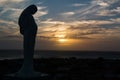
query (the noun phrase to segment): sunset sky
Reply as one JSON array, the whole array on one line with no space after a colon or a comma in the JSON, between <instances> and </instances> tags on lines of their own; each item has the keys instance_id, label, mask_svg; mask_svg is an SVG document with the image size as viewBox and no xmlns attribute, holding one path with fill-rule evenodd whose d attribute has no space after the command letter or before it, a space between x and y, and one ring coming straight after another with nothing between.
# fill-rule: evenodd
<instances>
[{"instance_id":1,"label":"sunset sky","mask_svg":"<svg viewBox=\"0 0 120 80\"><path fill-rule=\"evenodd\" d=\"M38 30L36 40L36 48L34 49L41 50L75 50L102 51L120 51L120 0L0 0L0 49L22 49L22 45L23 39L22 35L19 32L18 19L22 11L28 6L32 4L36 4L38 8L38 12L34 15L34 17L38 26Z\"/></svg>"}]
</instances>

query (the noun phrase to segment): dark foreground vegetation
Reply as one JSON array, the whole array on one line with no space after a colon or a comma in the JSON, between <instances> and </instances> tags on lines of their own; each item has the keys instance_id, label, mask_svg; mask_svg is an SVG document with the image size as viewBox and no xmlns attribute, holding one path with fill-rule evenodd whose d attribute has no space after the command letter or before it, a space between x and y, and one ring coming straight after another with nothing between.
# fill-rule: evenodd
<instances>
[{"instance_id":1,"label":"dark foreground vegetation","mask_svg":"<svg viewBox=\"0 0 120 80\"><path fill-rule=\"evenodd\" d=\"M34 67L36 71L49 74L50 75L46 78L42 79L32 79L35 80L120 80L120 60L118 59L105 59L101 58L93 59L80 59L73 57L69 58L47 58L35 59L34 62ZM8 80L6 77L4 77L5 74L14 73L18 71L22 65L23 60L21 59L14 59L12 60L1 60L0 63L0 80ZM10 80L14 80L12 79L8 79Z\"/></svg>"}]
</instances>

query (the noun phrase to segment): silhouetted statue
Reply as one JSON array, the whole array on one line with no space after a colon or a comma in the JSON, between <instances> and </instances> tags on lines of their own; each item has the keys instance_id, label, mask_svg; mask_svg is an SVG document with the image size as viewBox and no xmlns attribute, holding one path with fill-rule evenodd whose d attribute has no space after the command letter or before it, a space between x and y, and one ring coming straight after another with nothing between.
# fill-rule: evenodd
<instances>
[{"instance_id":1,"label":"silhouetted statue","mask_svg":"<svg viewBox=\"0 0 120 80\"><path fill-rule=\"evenodd\" d=\"M22 67L18 73L18 76L23 76L28 77L26 76L30 77L28 76L34 76L35 72L34 73L33 62L33 57L34 53L35 41L37 30L37 26L33 17L33 16L37 11L37 7L35 5L31 5L25 9L21 14L19 18L18 25L19 23L20 29L20 33L23 35L24 39L24 44L23 42L24 46L24 62Z\"/></svg>"},{"instance_id":2,"label":"silhouetted statue","mask_svg":"<svg viewBox=\"0 0 120 80\"><path fill-rule=\"evenodd\" d=\"M19 18L18 25L19 23L20 28L20 32L23 36L24 40L24 45L23 43L24 47L24 61L22 66L20 70L17 72L13 74L9 74L5 76L8 76L22 78L30 78L39 77L48 76L48 74L43 74L40 72L35 72L33 66L33 57L34 53L35 41L37 30L37 24L36 24L34 19L33 16L37 11L37 7L35 5L31 5L25 9L21 14Z\"/></svg>"},{"instance_id":3,"label":"silhouetted statue","mask_svg":"<svg viewBox=\"0 0 120 80\"><path fill-rule=\"evenodd\" d=\"M24 64L22 65L25 65L21 68L25 68L22 70L27 71L31 71L32 68L33 70L33 55L34 53L35 39L37 31L37 26L34 19L32 15L36 13L37 11L37 7L35 5L31 5L25 9L22 13L19 18L19 23L18 21L20 28L20 33L23 35L24 39Z\"/></svg>"}]
</instances>

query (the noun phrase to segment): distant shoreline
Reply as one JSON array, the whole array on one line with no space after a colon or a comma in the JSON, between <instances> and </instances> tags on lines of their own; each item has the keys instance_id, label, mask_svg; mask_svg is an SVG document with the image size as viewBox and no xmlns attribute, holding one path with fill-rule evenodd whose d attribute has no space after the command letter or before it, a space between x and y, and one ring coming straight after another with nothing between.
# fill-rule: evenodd
<instances>
[{"instance_id":1,"label":"distant shoreline","mask_svg":"<svg viewBox=\"0 0 120 80\"><path fill-rule=\"evenodd\" d=\"M36 50L34 56L34 58L52 58L50 57L57 58L69 58L72 57L79 58L83 59L81 58L85 59L90 58L92 59L95 58L93 59L101 57L107 59L120 59L120 52L116 51L65 51L51 50ZM0 50L0 58L1 60L6 59L19 59L23 58L23 50Z\"/></svg>"},{"instance_id":2,"label":"distant shoreline","mask_svg":"<svg viewBox=\"0 0 120 80\"><path fill-rule=\"evenodd\" d=\"M63 51L70 52L68 51L73 52L120 52L120 51L103 51L91 50L34 50L37 51L46 51L44 52L49 51L59 51L59 52ZM23 51L23 49L0 49L0 51Z\"/></svg>"}]
</instances>

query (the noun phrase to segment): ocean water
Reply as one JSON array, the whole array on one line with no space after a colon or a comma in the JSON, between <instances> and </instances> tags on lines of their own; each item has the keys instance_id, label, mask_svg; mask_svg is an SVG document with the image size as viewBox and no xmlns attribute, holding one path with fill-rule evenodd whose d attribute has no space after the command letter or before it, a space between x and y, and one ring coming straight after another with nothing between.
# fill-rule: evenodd
<instances>
[{"instance_id":1,"label":"ocean water","mask_svg":"<svg viewBox=\"0 0 120 80\"><path fill-rule=\"evenodd\" d=\"M60 51L48 50L44 51L46 50L42 51L35 51L34 56L34 58L68 58L72 57L81 58L95 58L102 57L106 59L120 59L120 52L117 52L113 51L115 52L107 51ZM16 59L23 58L23 54L22 50L0 50L0 60L7 59Z\"/></svg>"}]
</instances>

